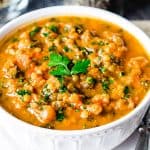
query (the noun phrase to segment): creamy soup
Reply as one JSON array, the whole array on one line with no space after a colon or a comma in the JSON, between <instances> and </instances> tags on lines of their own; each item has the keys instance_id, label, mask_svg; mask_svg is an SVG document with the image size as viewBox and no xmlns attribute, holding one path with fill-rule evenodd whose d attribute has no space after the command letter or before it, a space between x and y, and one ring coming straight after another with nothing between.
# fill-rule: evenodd
<instances>
[{"instance_id":1,"label":"creamy soup","mask_svg":"<svg viewBox=\"0 0 150 150\"><path fill-rule=\"evenodd\" d=\"M0 105L13 115L22 120L37 126L53 129L70 130L90 128L100 126L111 122L124 116L138 106L146 93L149 89L150 85L150 60L143 47L137 39L121 28L113 24L100 20L92 18L68 17L64 16L42 20L36 22L19 29L8 38L1 43L0 52Z\"/></svg>"}]
</instances>

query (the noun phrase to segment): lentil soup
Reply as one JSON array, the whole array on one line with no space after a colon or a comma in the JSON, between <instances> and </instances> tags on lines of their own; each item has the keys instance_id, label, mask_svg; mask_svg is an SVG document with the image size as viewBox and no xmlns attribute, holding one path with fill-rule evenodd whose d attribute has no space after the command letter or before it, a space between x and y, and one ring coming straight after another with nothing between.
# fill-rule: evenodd
<instances>
[{"instance_id":1,"label":"lentil soup","mask_svg":"<svg viewBox=\"0 0 150 150\"><path fill-rule=\"evenodd\" d=\"M134 37L124 30L117 26L104 21L90 18L70 17L57 17L39 21L21 28L14 33L1 44L0 59L0 105L13 115L22 120L37 126L53 129L70 130L90 128L103 125L113 121L125 115L137 107L148 90L150 86L150 60L143 47Z\"/></svg>"}]
</instances>

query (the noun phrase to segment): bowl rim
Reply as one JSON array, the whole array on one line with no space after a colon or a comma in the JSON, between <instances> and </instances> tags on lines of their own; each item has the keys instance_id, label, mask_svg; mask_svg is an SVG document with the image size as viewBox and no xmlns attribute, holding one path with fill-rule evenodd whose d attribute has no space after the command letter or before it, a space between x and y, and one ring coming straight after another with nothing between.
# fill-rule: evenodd
<instances>
[{"instance_id":1,"label":"bowl rim","mask_svg":"<svg viewBox=\"0 0 150 150\"><path fill-rule=\"evenodd\" d=\"M107 22L111 22L126 30L132 35L137 38L145 49L147 53L150 53L150 48L148 47L150 42L150 40L148 36L136 26L126 19L120 16L108 11L101 9L94 8L86 6L80 6L71 5L67 6L53 6L35 10L20 16L17 18L11 21L5 25L1 28L0 29L0 36L1 34L0 40L4 38L8 33L17 27L23 26L26 23L21 23L23 22L24 18L30 20L30 23L29 22L30 25L32 18L34 21L43 19L43 17L45 18L53 16L53 17L60 16L74 16L91 18L95 18L99 19L104 20ZM41 132L60 135L67 135L65 136L72 135L83 135L92 133L96 133L96 132L109 129L117 126L125 122L130 119L137 114L138 111L140 111L148 105L150 105L150 100L149 102L150 95L150 91L148 91L146 95L141 102L136 108L126 115L122 117L121 118L107 124L97 127L87 129L77 130L57 130L44 128L32 125L19 119L14 116L13 116L0 106L0 115L2 114L1 113L8 119L26 128L33 130L37 132ZM41 17L37 17L37 14L41 15L39 16ZM28 23L29 21L24 21L24 22ZM11 28L11 29L9 32L9 28ZM110 20L107 19L110 17Z\"/></svg>"}]
</instances>

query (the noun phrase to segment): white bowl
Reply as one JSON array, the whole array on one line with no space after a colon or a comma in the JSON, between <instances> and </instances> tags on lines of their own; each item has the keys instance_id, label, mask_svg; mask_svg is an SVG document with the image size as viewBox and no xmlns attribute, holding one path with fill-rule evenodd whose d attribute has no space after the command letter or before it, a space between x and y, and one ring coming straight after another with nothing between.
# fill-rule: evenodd
<instances>
[{"instance_id":1,"label":"white bowl","mask_svg":"<svg viewBox=\"0 0 150 150\"><path fill-rule=\"evenodd\" d=\"M34 126L24 122L14 117L8 113L2 108L0 108L0 121L3 126L9 133L15 141L20 141L17 143L21 150L84 150L107 150L111 149L115 147L125 140L126 138L130 136L133 131L137 128L141 121L150 103L150 93L148 93L143 100L140 105L127 115L118 120L103 126L93 128L89 129L70 131L64 131L47 129ZM16 29L21 26L35 21L41 19L49 17L64 16L83 16L88 17L99 18L118 25L130 33L139 40L148 53L150 54L150 45L149 47L150 40L141 30L127 20L119 16L104 10L89 7L77 6L54 6L56 7L51 7L37 10L26 14L21 16L10 22L0 29L0 41L10 33L11 33ZM21 138L23 140L17 140Z\"/></svg>"}]
</instances>

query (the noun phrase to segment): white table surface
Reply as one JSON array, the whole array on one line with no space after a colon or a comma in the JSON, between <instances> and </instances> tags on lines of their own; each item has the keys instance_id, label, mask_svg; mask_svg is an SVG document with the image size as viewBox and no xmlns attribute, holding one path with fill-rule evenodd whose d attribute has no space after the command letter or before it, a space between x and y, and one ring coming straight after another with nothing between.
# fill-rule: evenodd
<instances>
[{"instance_id":1,"label":"white table surface","mask_svg":"<svg viewBox=\"0 0 150 150\"><path fill-rule=\"evenodd\" d=\"M18 146L18 142L19 142L20 139L18 139L18 141L14 141L14 140L5 129L5 128L1 126L1 123L0 126L0 150L20 150ZM136 130L127 140L120 145L114 149L112 150L134 150L135 148L135 146L137 142L138 137L138 133ZM150 36L150 21L133 21L133 23L134 23L138 26L145 32ZM149 146L149 150L150 150L150 145ZM21 140L23 140L22 138ZM150 143L150 139L149 142ZM23 150L22 148L21 150Z\"/></svg>"}]
</instances>

